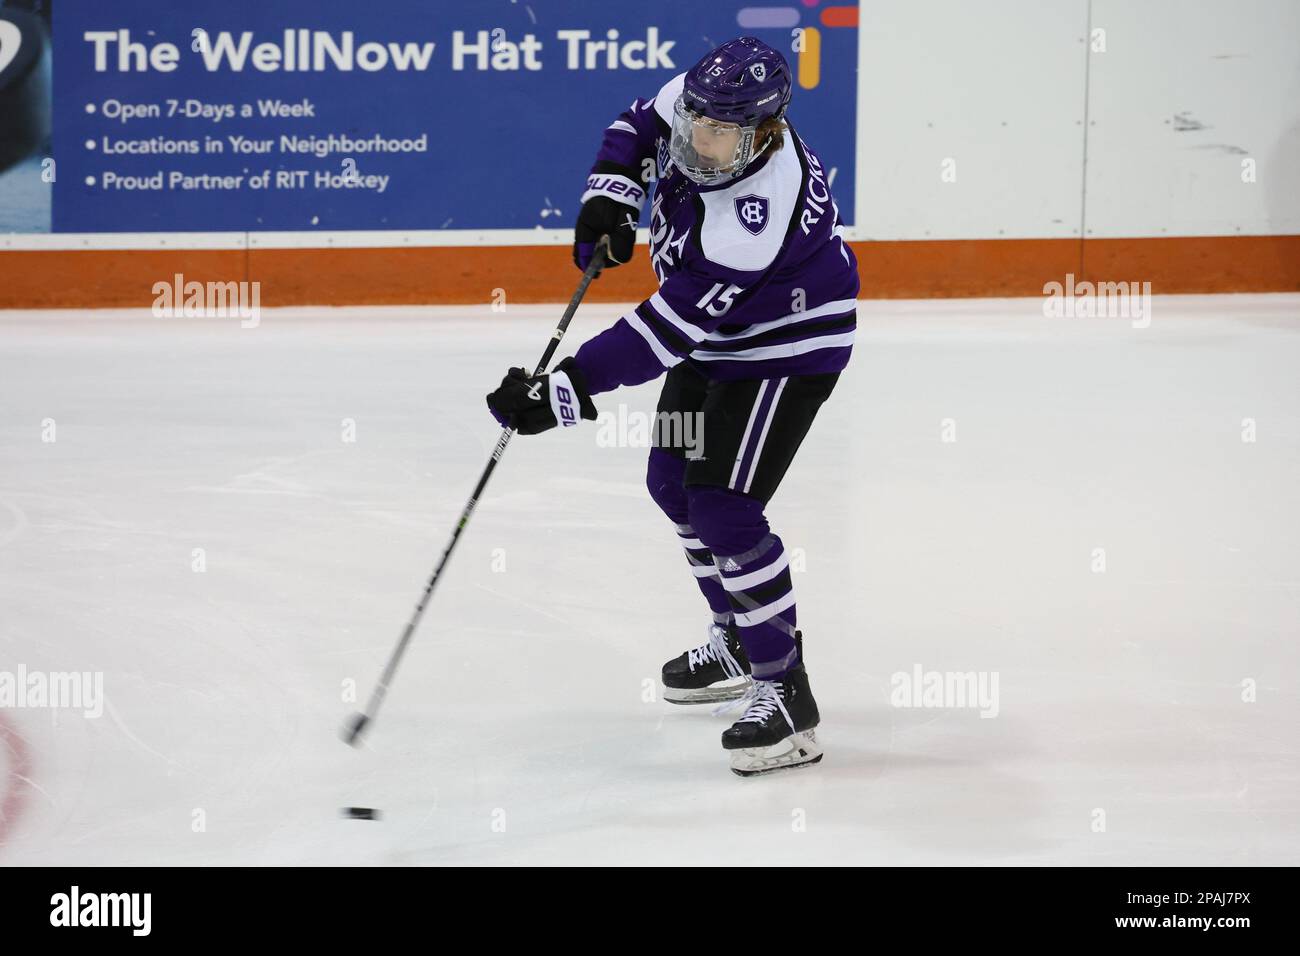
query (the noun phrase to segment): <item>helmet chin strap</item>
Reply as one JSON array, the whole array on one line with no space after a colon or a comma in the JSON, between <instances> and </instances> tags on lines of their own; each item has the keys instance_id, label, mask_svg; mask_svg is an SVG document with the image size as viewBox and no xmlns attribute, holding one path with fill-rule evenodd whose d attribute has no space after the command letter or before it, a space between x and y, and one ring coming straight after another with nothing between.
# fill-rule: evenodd
<instances>
[{"instance_id":1,"label":"helmet chin strap","mask_svg":"<svg viewBox=\"0 0 1300 956\"><path fill-rule=\"evenodd\" d=\"M753 164L762 157L765 152L771 145L773 138L772 136L768 136L763 143L752 151L741 166L729 174L728 179L733 179L743 174L748 167Z\"/></svg>"},{"instance_id":2,"label":"helmet chin strap","mask_svg":"<svg viewBox=\"0 0 1300 956\"><path fill-rule=\"evenodd\" d=\"M768 148L771 144L773 136L769 136L760 147L753 151L753 152L744 165L747 166L752 163L762 155Z\"/></svg>"},{"instance_id":3,"label":"helmet chin strap","mask_svg":"<svg viewBox=\"0 0 1300 956\"><path fill-rule=\"evenodd\" d=\"M739 176L765 152L771 144L772 140L770 135L760 147L752 151L743 164L733 171L727 174L726 178L719 181L726 182Z\"/></svg>"}]
</instances>

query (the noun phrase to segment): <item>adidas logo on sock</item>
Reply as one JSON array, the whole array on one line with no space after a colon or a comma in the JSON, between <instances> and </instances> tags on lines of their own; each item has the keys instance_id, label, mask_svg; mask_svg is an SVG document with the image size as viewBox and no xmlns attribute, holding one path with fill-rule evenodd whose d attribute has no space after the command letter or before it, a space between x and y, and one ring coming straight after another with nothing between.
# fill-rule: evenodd
<instances>
[{"instance_id":1,"label":"adidas logo on sock","mask_svg":"<svg viewBox=\"0 0 1300 956\"><path fill-rule=\"evenodd\" d=\"M720 570L731 572L729 571L741 571L741 566L733 559L735 558L728 557Z\"/></svg>"}]
</instances>

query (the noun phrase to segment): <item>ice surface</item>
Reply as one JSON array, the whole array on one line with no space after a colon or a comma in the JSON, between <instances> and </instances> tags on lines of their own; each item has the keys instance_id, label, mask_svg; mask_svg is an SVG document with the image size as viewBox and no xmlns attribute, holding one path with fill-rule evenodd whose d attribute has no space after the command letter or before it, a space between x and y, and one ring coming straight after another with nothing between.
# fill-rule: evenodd
<instances>
[{"instance_id":1,"label":"ice surface","mask_svg":"<svg viewBox=\"0 0 1300 956\"><path fill-rule=\"evenodd\" d=\"M268 310L256 329L231 320L159 319L129 312L0 314L0 671L102 671L108 706L100 719L45 709L0 709L0 864L874 863L1293 864L1300 862L1300 507L1300 296L1156 298L1150 329L1119 319L1044 319L1039 300L863 304L858 351L769 510L775 528L807 564L794 578L827 757L817 768L743 781L729 773L718 741L725 719L645 698L663 660L703 640L706 615L672 530L643 489L644 448L601 448L594 426L514 440L475 515L363 751L339 742L348 680L364 701L498 435L482 398L509 365L536 362L559 308ZM924 670L997 672L999 712L891 707L891 675ZM599 398L601 410L654 410L655 384ZM569 334L574 346L620 312L588 305ZM380 822L340 819L346 805L380 807Z\"/></svg>"}]
</instances>

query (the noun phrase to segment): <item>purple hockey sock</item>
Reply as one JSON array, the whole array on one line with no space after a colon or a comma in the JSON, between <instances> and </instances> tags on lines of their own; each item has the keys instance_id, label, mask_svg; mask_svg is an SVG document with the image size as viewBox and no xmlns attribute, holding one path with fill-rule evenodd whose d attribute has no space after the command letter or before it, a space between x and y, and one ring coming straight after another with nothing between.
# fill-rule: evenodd
<instances>
[{"instance_id":1,"label":"purple hockey sock","mask_svg":"<svg viewBox=\"0 0 1300 956\"><path fill-rule=\"evenodd\" d=\"M745 651L751 662L755 679L776 680L799 662L795 641L796 611L788 558L780 538L770 532L761 500L726 489L691 485L687 490L689 522L713 554Z\"/></svg>"},{"instance_id":2,"label":"purple hockey sock","mask_svg":"<svg viewBox=\"0 0 1300 956\"><path fill-rule=\"evenodd\" d=\"M685 470L685 461L658 448L651 448L647 470L647 486L652 498L675 525L680 542L686 554L689 567L713 613L715 623L729 625L733 622L732 606L724 590L711 552L701 541L689 522L687 494L682 482Z\"/></svg>"}]
</instances>

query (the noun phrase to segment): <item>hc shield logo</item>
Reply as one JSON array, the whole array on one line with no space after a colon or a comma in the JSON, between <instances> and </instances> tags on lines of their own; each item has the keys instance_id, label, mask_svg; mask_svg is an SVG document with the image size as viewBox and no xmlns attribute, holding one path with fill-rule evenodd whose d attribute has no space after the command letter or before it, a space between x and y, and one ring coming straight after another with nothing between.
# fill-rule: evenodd
<instances>
[{"instance_id":1,"label":"hc shield logo","mask_svg":"<svg viewBox=\"0 0 1300 956\"><path fill-rule=\"evenodd\" d=\"M736 198L734 204L737 217L743 227L753 235L758 235L765 229L769 218L769 201L766 197L762 197L750 194Z\"/></svg>"},{"instance_id":2,"label":"hc shield logo","mask_svg":"<svg viewBox=\"0 0 1300 956\"><path fill-rule=\"evenodd\" d=\"M755 63L750 67L750 71L755 80L761 83L765 80L767 75L766 66L762 63Z\"/></svg>"}]
</instances>

